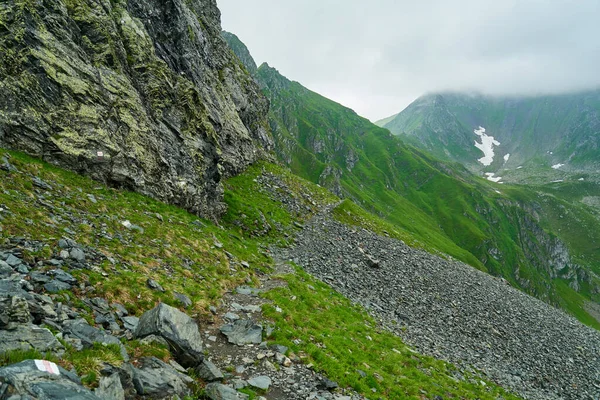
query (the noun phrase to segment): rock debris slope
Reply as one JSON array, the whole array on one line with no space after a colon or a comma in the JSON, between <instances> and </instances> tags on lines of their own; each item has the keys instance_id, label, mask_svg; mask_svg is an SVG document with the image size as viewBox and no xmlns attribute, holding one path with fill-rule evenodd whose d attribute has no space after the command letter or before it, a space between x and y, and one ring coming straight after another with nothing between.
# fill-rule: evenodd
<instances>
[{"instance_id":1,"label":"rock debris slope","mask_svg":"<svg viewBox=\"0 0 600 400\"><path fill-rule=\"evenodd\" d=\"M217 216L224 211L222 179L240 172L272 146L266 120L268 102L221 37L220 13L214 0L149 0L135 1L49 0L42 2L7 0L0 4L0 146L25 151L51 162L116 186L138 191L210 218Z\"/></svg>"},{"instance_id":2,"label":"rock debris slope","mask_svg":"<svg viewBox=\"0 0 600 400\"><path fill-rule=\"evenodd\" d=\"M295 247L284 252L283 256L291 259L353 300L365 306L387 327L397 333L421 352L446 359L467 368L474 367L481 370L494 380L529 399L597 399L600 394L600 333L583 325L568 315L507 285L503 280L492 277L464 264L451 260L446 260L407 246L401 241L376 235L365 230L352 228L334 221L325 212L314 219L299 237Z\"/></svg>"}]
</instances>

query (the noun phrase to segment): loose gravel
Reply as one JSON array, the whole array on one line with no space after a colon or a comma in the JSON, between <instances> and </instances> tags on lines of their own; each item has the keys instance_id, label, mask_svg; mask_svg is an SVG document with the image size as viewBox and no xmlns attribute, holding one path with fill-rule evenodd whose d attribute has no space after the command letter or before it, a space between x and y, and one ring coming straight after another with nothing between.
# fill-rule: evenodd
<instances>
[{"instance_id":1,"label":"loose gravel","mask_svg":"<svg viewBox=\"0 0 600 400\"><path fill-rule=\"evenodd\" d=\"M326 210L314 218L299 235L295 247L281 250L279 256L291 259L310 273L328 283L352 300L366 307L380 322L422 353L453 362L465 370L478 369L495 381L527 399L537 400L570 399L600 399L600 332L586 326L565 313L511 287L505 282L457 261L444 259L407 246L401 241L376 235L363 229L351 227L335 222Z\"/></svg>"}]
</instances>

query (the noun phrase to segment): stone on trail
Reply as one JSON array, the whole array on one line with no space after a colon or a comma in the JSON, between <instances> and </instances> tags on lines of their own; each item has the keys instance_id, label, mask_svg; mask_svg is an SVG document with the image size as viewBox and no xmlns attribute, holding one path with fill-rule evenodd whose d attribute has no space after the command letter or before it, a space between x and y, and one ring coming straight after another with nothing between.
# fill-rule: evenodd
<instances>
[{"instance_id":1,"label":"stone on trail","mask_svg":"<svg viewBox=\"0 0 600 400\"><path fill-rule=\"evenodd\" d=\"M253 344L260 344L262 341L262 326L256 324L251 320L238 320L230 324L226 324L219 329L228 339L230 343L238 345Z\"/></svg>"},{"instance_id":2,"label":"stone on trail","mask_svg":"<svg viewBox=\"0 0 600 400\"><path fill-rule=\"evenodd\" d=\"M196 369L199 377L208 382L219 381L224 380L224 375L215 364L210 361L205 359Z\"/></svg>"},{"instance_id":3,"label":"stone on trail","mask_svg":"<svg viewBox=\"0 0 600 400\"><path fill-rule=\"evenodd\" d=\"M228 386L224 385L220 383L209 383L205 389L205 393L208 398L212 400L249 400L249 395L238 392L234 389Z\"/></svg>"}]
</instances>

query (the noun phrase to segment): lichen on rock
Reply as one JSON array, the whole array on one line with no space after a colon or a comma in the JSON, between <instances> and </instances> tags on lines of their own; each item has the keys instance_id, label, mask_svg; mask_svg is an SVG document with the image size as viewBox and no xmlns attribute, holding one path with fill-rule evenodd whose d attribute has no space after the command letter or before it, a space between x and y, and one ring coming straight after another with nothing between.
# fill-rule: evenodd
<instances>
[{"instance_id":1,"label":"lichen on rock","mask_svg":"<svg viewBox=\"0 0 600 400\"><path fill-rule=\"evenodd\" d=\"M24 151L115 186L137 191L185 208L202 216L213 218L224 211L222 179L240 172L271 149L272 143L266 118L269 103L221 38L220 15L214 0L149 0L139 1L45 0L9 0L0 5L0 50L3 54L0 64L0 146Z\"/></svg>"}]
</instances>

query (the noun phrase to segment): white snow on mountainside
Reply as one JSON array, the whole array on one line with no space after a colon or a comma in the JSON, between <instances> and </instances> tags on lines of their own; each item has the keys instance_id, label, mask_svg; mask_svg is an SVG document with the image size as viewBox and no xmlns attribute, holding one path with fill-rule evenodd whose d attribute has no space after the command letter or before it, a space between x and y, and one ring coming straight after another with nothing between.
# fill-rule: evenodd
<instances>
[{"instance_id":1,"label":"white snow on mountainside","mask_svg":"<svg viewBox=\"0 0 600 400\"><path fill-rule=\"evenodd\" d=\"M496 178L495 173L485 173L486 177L487 180L498 183L503 183L499 181L503 180L502 179L502 177L497 177Z\"/></svg>"},{"instance_id":2,"label":"white snow on mountainside","mask_svg":"<svg viewBox=\"0 0 600 400\"><path fill-rule=\"evenodd\" d=\"M485 166L490 166L494 159L494 146L499 146L500 144L493 136L489 136L485 133L486 129L480 126L479 128L474 130L474 133L481 138L481 143L475 142L475 146L479 149L484 153L484 157L477 160Z\"/></svg>"}]
</instances>

